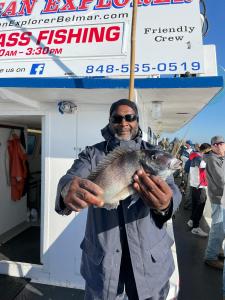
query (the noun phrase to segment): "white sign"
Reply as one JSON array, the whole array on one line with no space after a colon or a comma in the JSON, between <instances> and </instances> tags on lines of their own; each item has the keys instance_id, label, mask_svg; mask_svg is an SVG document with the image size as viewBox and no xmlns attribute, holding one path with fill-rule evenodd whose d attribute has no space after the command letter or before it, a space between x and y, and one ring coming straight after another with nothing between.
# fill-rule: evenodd
<instances>
[{"instance_id":1,"label":"white sign","mask_svg":"<svg viewBox=\"0 0 225 300\"><path fill-rule=\"evenodd\" d=\"M108 76L129 75L131 22L132 18L132 0L55 0L37 1L39 0L5 1L0 1L0 77L50 77L73 76ZM136 61L135 70L136 76L148 76L152 74L181 74L188 71L192 73L204 73L203 58L203 51L199 5L199 0L139 0L138 5L136 48Z\"/></svg>"}]
</instances>

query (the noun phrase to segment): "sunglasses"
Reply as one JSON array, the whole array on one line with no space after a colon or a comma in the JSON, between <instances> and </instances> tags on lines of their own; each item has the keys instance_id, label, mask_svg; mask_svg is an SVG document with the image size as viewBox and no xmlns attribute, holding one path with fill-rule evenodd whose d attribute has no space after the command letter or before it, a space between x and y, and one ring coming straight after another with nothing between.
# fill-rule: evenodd
<instances>
[{"instance_id":1,"label":"sunglasses","mask_svg":"<svg viewBox=\"0 0 225 300\"><path fill-rule=\"evenodd\" d=\"M213 146L217 146L222 145L225 143L223 142L217 142L219 143L214 143Z\"/></svg>"},{"instance_id":2,"label":"sunglasses","mask_svg":"<svg viewBox=\"0 0 225 300\"><path fill-rule=\"evenodd\" d=\"M137 120L139 118L134 114L127 114L123 116L121 115L115 115L111 117L111 122L115 124L119 124L120 123L124 120L127 122L133 122Z\"/></svg>"}]
</instances>

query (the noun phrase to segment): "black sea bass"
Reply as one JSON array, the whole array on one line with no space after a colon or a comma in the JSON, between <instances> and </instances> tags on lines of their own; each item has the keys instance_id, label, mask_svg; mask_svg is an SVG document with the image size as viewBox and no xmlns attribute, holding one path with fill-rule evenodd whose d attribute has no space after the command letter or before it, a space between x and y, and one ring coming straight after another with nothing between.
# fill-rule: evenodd
<instances>
[{"instance_id":1,"label":"black sea bass","mask_svg":"<svg viewBox=\"0 0 225 300\"><path fill-rule=\"evenodd\" d=\"M112 209L117 207L120 201L137 192L132 188L133 176L137 170L142 169L142 168L148 173L159 176L164 180L174 172L181 167L181 161L171 155L171 154L158 149L144 150L126 150L119 148L117 148L103 159L103 161L99 163L95 171L88 176L88 179L100 186L104 191L104 208L108 209Z\"/></svg>"}]
</instances>

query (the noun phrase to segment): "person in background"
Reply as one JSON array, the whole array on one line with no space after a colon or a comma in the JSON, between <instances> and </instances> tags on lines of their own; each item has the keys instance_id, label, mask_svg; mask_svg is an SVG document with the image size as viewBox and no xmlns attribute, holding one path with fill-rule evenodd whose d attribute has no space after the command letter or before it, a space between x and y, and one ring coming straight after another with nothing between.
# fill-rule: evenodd
<instances>
[{"instance_id":1,"label":"person in background","mask_svg":"<svg viewBox=\"0 0 225 300\"><path fill-rule=\"evenodd\" d=\"M223 270L223 261L219 260L220 255L224 238L223 221L223 212L221 202L224 186L224 166L225 146L225 142L223 136L214 136L211 140L211 147L212 151L208 154L203 155L206 162L206 171L208 183L208 193L211 204L212 211L211 215L212 219L211 226L209 234L208 244L205 253L205 262L208 266Z\"/></svg>"},{"instance_id":2,"label":"person in background","mask_svg":"<svg viewBox=\"0 0 225 300\"><path fill-rule=\"evenodd\" d=\"M178 138L175 137L170 143L169 146L168 151L171 152L172 155L177 156L178 152L180 148L180 143L181 143Z\"/></svg>"},{"instance_id":3,"label":"person in background","mask_svg":"<svg viewBox=\"0 0 225 300\"><path fill-rule=\"evenodd\" d=\"M190 154L189 158L191 163L190 164L190 183L192 202L192 211L190 219L186 224L191 228L192 228L191 232L196 235L202 237L206 237L209 235L199 227L199 223L203 213L207 197L206 191L207 187L206 170L206 164L203 158L203 154L211 151L211 147L208 143L204 143L199 147L199 151L194 151Z\"/></svg>"},{"instance_id":4,"label":"person in background","mask_svg":"<svg viewBox=\"0 0 225 300\"><path fill-rule=\"evenodd\" d=\"M187 140L185 144L181 150L180 157L183 162L184 176L183 174L184 186L184 203L183 205L185 209L191 209L192 202L191 198L190 183L189 173L190 169L190 162L189 157L193 150L193 145L191 140Z\"/></svg>"},{"instance_id":5,"label":"person in background","mask_svg":"<svg viewBox=\"0 0 225 300\"><path fill-rule=\"evenodd\" d=\"M199 143L195 143L194 146L194 151L199 152L200 152L200 144ZM209 144L209 146L210 146L210 145Z\"/></svg>"},{"instance_id":6,"label":"person in background","mask_svg":"<svg viewBox=\"0 0 225 300\"><path fill-rule=\"evenodd\" d=\"M190 153L193 151L193 144L191 140L187 140L184 145L181 146L180 153L180 157L184 163L185 165L185 163L189 158Z\"/></svg>"},{"instance_id":7,"label":"person in background","mask_svg":"<svg viewBox=\"0 0 225 300\"><path fill-rule=\"evenodd\" d=\"M163 150L168 151L169 145L169 140L170 139L166 138L163 137L161 141L160 140L158 144L162 149Z\"/></svg>"},{"instance_id":8,"label":"person in background","mask_svg":"<svg viewBox=\"0 0 225 300\"><path fill-rule=\"evenodd\" d=\"M56 211L60 214L69 214L73 211L80 212L83 208L88 208L85 236L81 244L82 252L81 273L86 282L85 293L85 300L96 300L123 299L125 291L130 300L165 300L169 290L169 279L174 269L171 247L173 242L166 230L165 222L172 217L181 200L181 195L171 175L166 181L140 170L133 176L133 187L138 194L138 198L131 196L120 202L118 208L110 210L100 207L104 204L102 197L104 191L97 185L86 178L106 156L117 147L136 150L145 149L153 149L151 145L142 140L142 132L139 126L138 110L135 103L126 99L122 99L112 104L109 115L109 122L101 132L105 140L100 143L88 147L81 152L68 172L59 180L56 202Z\"/></svg>"},{"instance_id":9,"label":"person in background","mask_svg":"<svg viewBox=\"0 0 225 300\"><path fill-rule=\"evenodd\" d=\"M170 143L169 138L166 138L165 145L165 150L168 151L169 151L169 147Z\"/></svg>"}]
</instances>

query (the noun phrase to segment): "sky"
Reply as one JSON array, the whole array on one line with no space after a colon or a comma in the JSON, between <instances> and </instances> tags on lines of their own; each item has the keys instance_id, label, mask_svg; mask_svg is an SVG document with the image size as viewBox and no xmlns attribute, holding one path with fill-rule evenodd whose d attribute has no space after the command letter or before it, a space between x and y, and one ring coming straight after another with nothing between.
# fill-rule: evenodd
<instances>
[{"instance_id":1,"label":"sky","mask_svg":"<svg viewBox=\"0 0 225 300\"><path fill-rule=\"evenodd\" d=\"M160 137L169 137L171 141L175 137L182 139L188 140L192 140L193 143L197 143L210 142L211 137L215 135L221 135L225 137L225 91L224 89L217 95L216 95L212 101L188 123L180 130L172 134L168 134L162 133ZM218 71L218 75L224 76L224 85L225 83L225 28L224 24L225 16L225 0L205 0L206 8L206 15L209 23L209 27L207 35L203 39L203 44L215 44L216 48Z\"/></svg>"}]
</instances>

